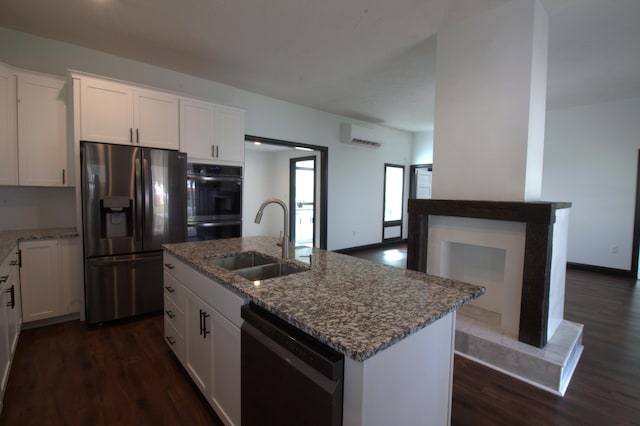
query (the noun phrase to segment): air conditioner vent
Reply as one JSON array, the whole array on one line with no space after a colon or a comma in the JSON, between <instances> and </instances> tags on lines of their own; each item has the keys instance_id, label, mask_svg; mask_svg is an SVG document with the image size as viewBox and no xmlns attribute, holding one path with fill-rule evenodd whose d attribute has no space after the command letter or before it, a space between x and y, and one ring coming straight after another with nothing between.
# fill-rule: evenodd
<instances>
[{"instance_id":1,"label":"air conditioner vent","mask_svg":"<svg viewBox=\"0 0 640 426\"><path fill-rule=\"evenodd\" d=\"M341 136L341 143L350 144L371 148L379 148L382 143L374 141L374 132L369 128L352 124L343 123L340 130Z\"/></svg>"},{"instance_id":2,"label":"air conditioner vent","mask_svg":"<svg viewBox=\"0 0 640 426\"><path fill-rule=\"evenodd\" d=\"M376 142L359 139L353 138L350 143L353 144L361 145L372 148L378 148L382 145L380 143Z\"/></svg>"}]
</instances>

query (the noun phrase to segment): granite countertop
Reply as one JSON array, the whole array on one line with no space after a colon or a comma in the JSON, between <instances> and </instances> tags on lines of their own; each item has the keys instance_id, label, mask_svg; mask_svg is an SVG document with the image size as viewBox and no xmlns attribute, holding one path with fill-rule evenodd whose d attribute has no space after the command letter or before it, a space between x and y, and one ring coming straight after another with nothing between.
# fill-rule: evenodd
<instances>
[{"instance_id":1,"label":"granite countertop","mask_svg":"<svg viewBox=\"0 0 640 426\"><path fill-rule=\"evenodd\" d=\"M307 271L254 283L213 264L207 260L212 257L222 257L246 251L256 251L281 260L281 248L275 245L277 239L268 237L248 237L219 240L165 245L167 251L199 271L221 283L243 297L261 306L331 347L357 361L362 361L484 294L486 288L417 272L375 263L367 260L318 249L291 249L291 254L298 258L285 261L309 266L309 259L300 257L313 252L313 267Z\"/></svg>"},{"instance_id":2,"label":"granite countertop","mask_svg":"<svg viewBox=\"0 0 640 426\"><path fill-rule=\"evenodd\" d=\"M48 228L46 229L34 229L16 230L0 231L0 263L13 251L19 241L34 240L49 239L70 238L77 237L79 234L75 228Z\"/></svg>"}]
</instances>

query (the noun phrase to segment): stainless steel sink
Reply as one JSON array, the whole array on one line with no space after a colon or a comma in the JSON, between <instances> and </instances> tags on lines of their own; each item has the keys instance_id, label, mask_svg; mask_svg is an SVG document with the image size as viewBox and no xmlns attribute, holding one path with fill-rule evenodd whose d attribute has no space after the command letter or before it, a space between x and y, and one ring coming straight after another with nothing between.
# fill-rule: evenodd
<instances>
[{"instance_id":1,"label":"stainless steel sink","mask_svg":"<svg viewBox=\"0 0 640 426\"><path fill-rule=\"evenodd\" d=\"M263 280L292 274L307 271L308 269L302 266L298 266L286 263L273 263L236 270L233 272L251 281Z\"/></svg>"},{"instance_id":2,"label":"stainless steel sink","mask_svg":"<svg viewBox=\"0 0 640 426\"><path fill-rule=\"evenodd\" d=\"M276 262L276 259L254 252L242 252L235 255L217 258L210 258L209 261L213 264L232 271L261 265L272 264Z\"/></svg>"}]
</instances>

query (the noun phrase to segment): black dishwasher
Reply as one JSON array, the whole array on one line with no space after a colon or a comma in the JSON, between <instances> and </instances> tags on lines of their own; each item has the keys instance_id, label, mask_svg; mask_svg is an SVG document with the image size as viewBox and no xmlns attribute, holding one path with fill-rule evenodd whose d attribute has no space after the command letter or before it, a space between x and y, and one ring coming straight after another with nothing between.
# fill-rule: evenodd
<instances>
[{"instance_id":1,"label":"black dishwasher","mask_svg":"<svg viewBox=\"0 0 640 426\"><path fill-rule=\"evenodd\" d=\"M271 425L342 425L342 407L344 359L343 355L326 346L272 314L254 304L242 306L241 315L244 320L241 331L241 417L243 426Z\"/></svg>"}]
</instances>

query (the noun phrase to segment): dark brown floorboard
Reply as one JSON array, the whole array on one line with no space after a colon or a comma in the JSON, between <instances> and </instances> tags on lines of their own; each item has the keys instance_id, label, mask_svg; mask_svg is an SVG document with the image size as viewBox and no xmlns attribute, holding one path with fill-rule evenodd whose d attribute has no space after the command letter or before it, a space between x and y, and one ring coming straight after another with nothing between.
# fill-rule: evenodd
<instances>
[{"instance_id":1,"label":"dark brown floorboard","mask_svg":"<svg viewBox=\"0 0 640 426\"><path fill-rule=\"evenodd\" d=\"M125 321L101 327L90 328L76 321L23 331L19 340L4 400L4 406L0 419L0 425L210 425L221 424L213 411L199 394L177 360L172 355L163 338L163 316L155 315L132 321Z\"/></svg>"},{"instance_id":2,"label":"dark brown floorboard","mask_svg":"<svg viewBox=\"0 0 640 426\"><path fill-rule=\"evenodd\" d=\"M0 425L197 425L220 424L214 412L206 403L163 341L163 321L160 315L98 328L88 328L76 321L22 332L5 396ZM452 425L640 425L640 291L635 280L570 270L567 275L565 318L585 325L583 354L565 397L559 397L460 357L455 356ZM383 251L369 251L357 254L375 261L399 265L398 252L393 252L385 258ZM402 254L403 246L392 247Z\"/></svg>"}]
</instances>

